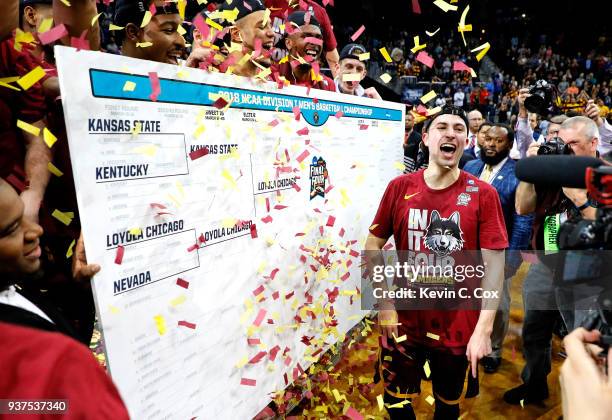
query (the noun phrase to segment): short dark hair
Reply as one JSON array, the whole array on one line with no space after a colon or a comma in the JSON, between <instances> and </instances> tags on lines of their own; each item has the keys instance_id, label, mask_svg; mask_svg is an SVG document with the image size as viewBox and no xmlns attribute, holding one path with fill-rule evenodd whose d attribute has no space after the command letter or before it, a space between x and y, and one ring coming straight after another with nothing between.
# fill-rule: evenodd
<instances>
[{"instance_id":1,"label":"short dark hair","mask_svg":"<svg viewBox=\"0 0 612 420\"><path fill-rule=\"evenodd\" d=\"M478 132L480 132L482 128L482 127L486 126L490 127L494 125L496 125L495 124L489 121L485 120L480 126L478 130Z\"/></svg>"},{"instance_id":2,"label":"short dark hair","mask_svg":"<svg viewBox=\"0 0 612 420\"><path fill-rule=\"evenodd\" d=\"M439 112L434 115L428 120L426 121L424 126L425 132L428 132L431 125L436 118L442 115L454 115L458 116L462 119L465 124L466 128L469 127L469 124L466 112L462 108L451 105L445 105Z\"/></svg>"},{"instance_id":3,"label":"short dark hair","mask_svg":"<svg viewBox=\"0 0 612 420\"><path fill-rule=\"evenodd\" d=\"M505 129L507 133L507 137L510 142L511 145L515 144L514 143L515 137L515 133L511 126L506 124L500 123L490 123L491 128L497 127Z\"/></svg>"}]
</instances>

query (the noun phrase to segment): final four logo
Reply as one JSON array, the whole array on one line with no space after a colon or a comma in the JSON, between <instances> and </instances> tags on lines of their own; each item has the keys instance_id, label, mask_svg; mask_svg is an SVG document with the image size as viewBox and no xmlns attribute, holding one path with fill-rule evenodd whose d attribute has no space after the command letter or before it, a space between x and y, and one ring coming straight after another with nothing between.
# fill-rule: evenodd
<instances>
[{"instance_id":1,"label":"final four logo","mask_svg":"<svg viewBox=\"0 0 612 420\"><path fill-rule=\"evenodd\" d=\"M314 156L311 163L310 168L310 200L317 196L324 197L325 193L326 185L326 181L328 177L328 173L325 160L321 157Z\"/></svg>"}]
</instances>

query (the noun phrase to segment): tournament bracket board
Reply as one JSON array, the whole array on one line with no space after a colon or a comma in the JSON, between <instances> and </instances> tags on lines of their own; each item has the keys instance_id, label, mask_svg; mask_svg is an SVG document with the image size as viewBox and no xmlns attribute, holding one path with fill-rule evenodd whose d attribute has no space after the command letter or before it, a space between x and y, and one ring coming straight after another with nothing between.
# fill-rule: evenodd
<instances>
[{"instance_id":1,"label":"tournament bracket board","mask_svg":"<svg viewBox=\"0 0 612 420\"><path fill-rule=\"evenodd\" d=\"M383 191L390 180L399 175L404 124L404 105L297 87L278 88L277 84L95 52L56 47L60 86L87 258L103 267L93 280L95 301L105 343L109 370L133 418L251 418L270 402L270 395L291 383L364 316L359 300L360 254ZM156 73L160 89L154 102L150 97L155 88L148 73ZM212 106L220 95L231 104L223 110ZM207 155L196 153L206 147Z\"/></svg>"}]
</instances>

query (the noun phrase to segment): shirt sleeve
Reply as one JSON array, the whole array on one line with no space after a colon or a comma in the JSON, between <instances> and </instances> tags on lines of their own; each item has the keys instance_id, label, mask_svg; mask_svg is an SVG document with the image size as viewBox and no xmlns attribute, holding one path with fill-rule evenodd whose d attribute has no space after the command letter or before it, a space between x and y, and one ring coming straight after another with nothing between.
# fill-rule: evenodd
<instances>
[{"instance_id":1,"label":"shirt sleeve","mask_svg":"<svg viewBox=\"0 0 612 420\"><path fill-rule=\"evenodd\" d=\"M533 131L530 126L527 118L518 118L516 129L516 145L519 152L520 158L525 158L527 151L529 147L533 141Z\"/></svg>"},{"instance_id":2,"label":"shirt sleeve","mask_svg":"<svg viewBox=\"0 0 612 420\"><path fill-rule=\"evenodd\" d=\"M479 201L480 208L479 217L479 247L483 249L490 249L495 250L508 248L508 239L503 214L499 197L497 191L492 187L487 184L483 185L481 184L480 188Z\"/></svg>"},{"instance_id":3,"label":"shirt sleeve","mask_svg":"<svg viewBox=\"0 0 612 420\"><path fill-rule=\"evenodd\" d=\"M600 137L599 139L598 150L601 155L604 155L611 151L612 151L612 127L604 118L604 122L599 128L599 133Z\"/></svg>"},{"instance_id":4,"label":"shirt sleeve","mask_svg":"<svg viewBox=\"0 0 612 420\"><path fill-rule=\"evenodd\" d=\"M337 43L329 17L326 10L322 7L318 5L313 5L313 9L316 15L317 20L318 20L322 27L324 46L325 51L328 52L332 51L337 48Z\"/></svg>"},{"instance_id":5,"label":"shirt sleeve","mask_svg":"<svg viewBox=\"0 0 612 420\"><path fill-rule=\"evenodd\" d=\"M397 187L397 183L394 179L388 185L382 198L377 212L370 228L371 234L382 239L388 239L393 233L393 228L394 222L393 218L398 188Z\"/></svg>"}]
</instances>

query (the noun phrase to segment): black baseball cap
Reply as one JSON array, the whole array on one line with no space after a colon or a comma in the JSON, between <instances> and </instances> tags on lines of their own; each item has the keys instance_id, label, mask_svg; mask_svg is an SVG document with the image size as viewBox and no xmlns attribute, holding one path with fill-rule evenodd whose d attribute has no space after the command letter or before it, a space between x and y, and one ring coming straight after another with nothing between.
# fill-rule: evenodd
<instances>
[{"instance_id":1,"label":"black baseball cap","mask_svg":"<svg viewBox=\"0 0 612 420\"><path fill-rule=\"evenodd\" d=\"M348 58L355 59L359 60L359 55L366 53L366 49L362 44L351 43L342 48L340 55L340 60Z\"/></svg>"},{"instance_id":2,"label":"black baseball cap","mask_svg":"<svg viewBox=\"0 0 612 420\"><path fill-rule=\"evenodd\" d=\"M469 125L467 114L464 109L451 105L445 105L441 110L441 111L433 115L430 119L426 121L425 125L425 129L427 132L430 126L437 117L444 115L455 115L460 117L464 121L466 128L470 126Z\"/></svg>"},{"instance_id":3,"label":"black baseball cap","mask_svg":"<svg viewBox=\"0 0 612 420\"><path fill-rule=\"evenodd\" d=\"M20 0L20 8L22 9L26 7L27 6L32 6L38 4L52 5L52 0Z\"/></svg>"},{"instance_id":4,"label":"black baseball cap","mask_svg":"<svg viewBox=\"0 0 612 420\"><path fill-rule=\"evenodd\" d=\"M140 25L146 12L149 8L150 3L155 0L114 0L115 8L113 20L113 23L118 26L125 26L130 23ZM164 4L156 7L156 14L178 14L179 12L175 2L165 2Z\"/></svg>"},{"instance_id":5,"label":"black baseball cap","mask_svg":"<svg viewBox=\"0 0 612 420\"><path fill-rule=\"evenodd\" d=\"M221 6L217 9L220 11L229 11L237 9L238 13L236 19L236 21L241 19L255 12L265 10L266 8L262 1L263 0L227 0L221 4ZM222 24L233 24L230 22L219 22Z\"/></svg>"},{"instance_id":6,"label":"black baseball cap","mask_svg":"<svg viewBox=\"0 0 612 420\"><path fill-rule=\"evenodd\" d=\"M315 17L313 13L301 11L297 11L292 13L288 16L286 20L286 24L292 23L294 26L299 27L310 24L321 28L321 25Z\"/></svg>"}]
</instances>

